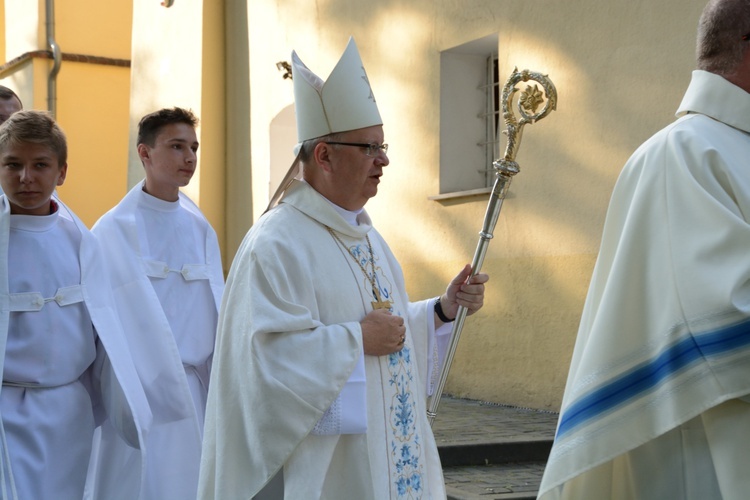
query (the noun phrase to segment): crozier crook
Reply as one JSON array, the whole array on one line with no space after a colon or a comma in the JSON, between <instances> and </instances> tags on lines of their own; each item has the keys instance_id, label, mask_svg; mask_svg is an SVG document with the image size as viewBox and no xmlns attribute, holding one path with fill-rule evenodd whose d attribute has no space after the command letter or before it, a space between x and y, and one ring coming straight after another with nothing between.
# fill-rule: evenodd
<instances>
[{"instance_id":1,"label":"crozier crook","mask_svg":"<svg viewBox=\"0 0 750 500\"><path fill-rule=\"evenodd\" d=\"M520 170L515 158L520 144L523 128L527 124L532 124L548 115L552 110L556 109L557 93L553 84L546 75L525 70L519 72L516 67L503 88L502 97L503 116L506 127L504 134L508 137L504 157L494 162L495 180L488 204L479 240L472 263L472 271L469 279L479 273L503 203L512 179ZM458 343L468 310L463 306L459 306L452 330L446 356L441 369L439 379L429 403L427 414L430 424L433 423ZM527 86L516 100L516 107L521 117L519 121L514 113L512 102L517 91L516 84L532 80L542 85L543 93L536 84Z\"/></svg>"}]
</instances>

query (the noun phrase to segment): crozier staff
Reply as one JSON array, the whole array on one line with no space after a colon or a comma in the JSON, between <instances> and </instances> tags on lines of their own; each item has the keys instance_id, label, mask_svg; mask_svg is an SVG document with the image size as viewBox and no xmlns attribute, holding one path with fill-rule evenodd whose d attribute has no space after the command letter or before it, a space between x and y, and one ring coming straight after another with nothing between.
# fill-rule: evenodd
<instances>
[{"instance_id":1,"label":"crozier staff","mask_svg":"<svg viewBox=\"0 0 750 500\"><path fill-rule=\"evenodd\" d=\"M482 306L487 275L481 273L465 284L471 270L467 264L439 298L410 303L398 263L363 207L375 195L388 160L381 117L353 39L325 83L292 54L292 66L300 152L292 168L301 163L303 181L292 181L277 206L264 214L247 235L232 266L219 319L213 379L209 394L200 487L200 498L251 498L275 477L273 485L282 487L287 498L353 498L378 500L404 497L445 498L440 459L426 415L427 384L440 363L441 327L453 319L460 304L474 312ZM271 498L281 498L278 488Z\"/></svg>"}]
</instances>

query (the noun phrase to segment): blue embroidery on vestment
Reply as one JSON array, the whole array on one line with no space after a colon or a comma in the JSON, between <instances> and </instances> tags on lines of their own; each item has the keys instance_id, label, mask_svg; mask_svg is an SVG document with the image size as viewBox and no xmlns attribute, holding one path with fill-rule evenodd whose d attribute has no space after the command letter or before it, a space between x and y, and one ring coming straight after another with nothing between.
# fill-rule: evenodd
<instances>
[{"instance_id":1,"label":"blue embroidery on vestment","mask_svg":"<svg viewBox=\"0 0 750 500\"><path fill-rule=\"evenodd\" d=\"M394 466L393 478L397 493L399 498L421 498L422 492L422 485L423 465L420 459L422 451L420 438L417 432L416 418L416 408L414 402L414 395L411 387L414 381L411 360L411 348L407 345L400 351L389 355L388 366L390 376L389 385L395 389L390 410L390 424L393 431L393 440L390 444L392 461Z\"/></svg>"},{"instance_id":2,"label":"blue embroidery on vestment","mask_svg":"<svg viewBox=\"0 0 750 500\"><path fill-rule=\"evenodd\" d=\"M373 268L375 271L374 280L379 292L381 299L385 301L390 300L392 295L392 285L385 277L381 269L377 264L378 258L372 255L368 257L369 251L361 244L357 244L349 248L351 254L360 264L365 271L366 275L365 284L365 288L371 296L373 300L378 300L374 290L370 290ZM389 311L393 312L392 306Z\"/></svg>"},{"instance_id":3,"label":"blue embroidery on vestment","mask_svg":"<svg viewBox=\"0 0 750 500\"><path fill-rule=\"evenodd\" d=\"M389 424L392 435L389 443L391 467L392 492L400 499L421 499L424 493L423 488L424 466L421 461L422 453L421 439L417 431L417 411L412 385L415 381L414 367L411 357L411 343L407 342L400 351L389 355L387 360L388 384L383 389L390 387ZM391 300L393 292L393 287L381 268L377 264L378 258L372 254L360 243L348 249L366 271L364 287L373 298L377 299L371 283L373 268L375 273L374 280L382 300ZM403 314L395 311L392 304L391 312L395 314Z\"/></svg>"}]
</instances>

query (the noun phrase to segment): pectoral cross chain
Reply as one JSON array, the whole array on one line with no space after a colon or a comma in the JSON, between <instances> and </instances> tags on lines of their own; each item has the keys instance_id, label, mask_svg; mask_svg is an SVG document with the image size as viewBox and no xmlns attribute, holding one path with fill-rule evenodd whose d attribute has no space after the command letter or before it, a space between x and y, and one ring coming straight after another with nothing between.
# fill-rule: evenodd
<instances>
[{"instance_id":1,"label":"pectoral cross chain","mask_svg":"<svg viewBox=\"0 0 750 500\"><path fill-rule=\"evenodd\" d=\"M329 232L332 236L352 257L359 266L363 274L370 282L375 300L370 302L374 310L383 309L390 310L392 306L393 302L389 300L383 300L377 285L373 252L371 243L367 234L366 239L368 247L370 264L372 272L368 273L365 267L356 256L343 242L335 233L332 228L326 226Z\"/></svg>"}]
</instances>

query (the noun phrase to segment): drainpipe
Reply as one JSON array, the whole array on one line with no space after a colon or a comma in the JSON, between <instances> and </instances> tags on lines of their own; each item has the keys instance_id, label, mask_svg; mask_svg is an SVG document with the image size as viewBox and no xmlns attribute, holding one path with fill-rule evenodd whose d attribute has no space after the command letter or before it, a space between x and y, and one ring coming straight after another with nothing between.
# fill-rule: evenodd
<instances>
[{"instance_id":1,"label":"drainpipe","mask_svg":"<svg viewBox=\"0 0 750 500\"><path fill-rule=\"evenodd\" d=\"M48 97L48 110L54 119L56 116L56 105L57 101L56 90L56 78L61 66L61 51L55 39L54 0L46 0L45 4L46 14L46 26L47 48L52 53L53 65L48 77L47 91Z\"/></svg>"}]
</instances>

